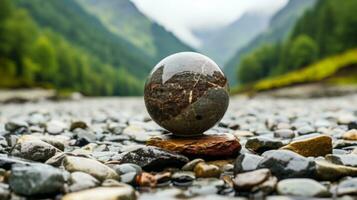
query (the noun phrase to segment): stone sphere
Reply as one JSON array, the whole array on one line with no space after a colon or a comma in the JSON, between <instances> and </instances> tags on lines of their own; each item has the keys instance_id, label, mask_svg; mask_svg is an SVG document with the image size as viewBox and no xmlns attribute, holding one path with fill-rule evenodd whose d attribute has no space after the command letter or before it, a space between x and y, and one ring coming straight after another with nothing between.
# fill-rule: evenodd
<instances>
[{"instance_id":1,"label":"stone sphere","mask_svg":"<svg viewBox=\"0 0 357 200\"><path fill-rule=\"evenodd\" d=\"M152 70L146 82L144 93L145 104L149 114L156 123L177 136L195 136L200 135L205 131L212 127L221 120L227 109L229 102L228 84L225 76L217 64L209 58L201 54L192 52L181 52L169 56L160 61Z\"/></svg>"}]
</instances>

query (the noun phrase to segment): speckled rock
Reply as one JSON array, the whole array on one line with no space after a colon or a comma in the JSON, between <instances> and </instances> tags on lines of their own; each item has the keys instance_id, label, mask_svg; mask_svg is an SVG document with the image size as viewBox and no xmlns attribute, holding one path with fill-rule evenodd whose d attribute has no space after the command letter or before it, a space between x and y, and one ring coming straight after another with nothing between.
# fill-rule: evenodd
<instances>
[{"instance_id":1,"label":"speckled rock","mask_svg":"<svg viewBox=\"0 0 357 200\"><path fill-rule=\"evenodd\" d=\"M301 140L294 141L287 145L281 148L281 149L290 150L295 152L306 157L313 156L313 157L324 156L328 154L332 153L332 141L331 137L323 135L319 136L318 136L305 139Z\"/></svg>"},{"instance_id":2,"label":"speckled rock","mask_svg":"<svg viewBox=\"0 0 357 200\"><path fill-rule=\"evenodd\" d=\"M312 177L315 172L315 165L314 161L304 157L298 154L291 151L285 150L272 150L264 153L263 156L264 158L258 163L258 168L267 168L271 170L272 174L276 176L280 179L291 178L299 178Z\"/></svg>"},{"instance_id":3,"label":"speckled rock","mask_svg":"<svg viewBox=\"0 0 357 200\"><path fill-rule=\"evenodd\" d=\"M155 146L159 147L163 149L175 152L191 157L197 157L201 158L210 157L208 158L220 157L218 158L236 156L239 152L241 148L239 141L232 135L226 134L224 135L207 135L199 137L189 138L160 137L154 137L150 139L147 143L148 145Z\"/></svg>"},{"instance_id":4,"label":"speckled rock","mask_svg":"<svg viewBox=\"0 0 357 200\"><path fill-rule=\"evenodd\" d=\"M49 144L40 140L24 140L26 141L21 141L17 143L11 153L11 155L16 156L34 161L43 162L44 162L56 154L56 152L59 152L60 150Z\"/></svg>"},{"instance_id":5,"label":"speckled rock","mask_svg":"<svg viewBox=\"0 0 357 200\"><path fill-rule=\"evenodd\" d=\"M155 66L147 80L145 85L144 96L146 107L153 120L163 127L176 135L187 136L199 135L213 126L221 119L226 111L229 101L227 79L216 63L207 57L198 53L188 52L182 52L167 57L161 61Z\"/></svg>"},{"instance_id":6,"label":"speckled rock","mask_svg":"<svg viewBox=\"0 0 357 200\"><path fill-rule=\"evenodd\" d=\"M166 167L181 167L189 161L188 158L182 155L171 152L154 147L146 146L148 147L142 147L129 152L125 153L122 156L119 161L121 163L133 163L138 165L144 169L145 170L149 170L158 171L163 169Z\"/></svg>"},{"instance_id":7,"label":"speckled rock","mask_svg":"<svg viewBox=\"0 0 357 200\"><path fill-rule=\"evenodd\" d=\"M119 187L100 187L81 191L67 194L61 199L63 200L89 200L87 199L96 200L136 200L137 198L134 190L131 186L125 185L127 186Z\"/></svg>"},{"instance_id":8,"label":"speckled rock","mask_svg":"<svg viewBox=\"0 0 357 200\"><path fill-rule=\"evenodd\" d=\"M16 165L12 167L11 174L9 180L9 184L11 188L15 193L28 196L39 195L45 195L54 194L58 193L62 191L65 183L65 179L62 170L43 164L33 164L29 166L20 166Z\"/></svg>"},{"instance_id":9,"label":"speckled rock","mask_svg":"<svg viewBox=\"0 0 357 200\"><path fill-rule=\"evenodd\" d=\"M316 181L311 179L302 178L300 179L287 179L280 181L279 182L277 186L277 192L282 195L288 195L306 197L327 197L331 195L328 191L327 188Z\"/></svg>"},{"instance_id":10,"label":"speckled rock","mask_svg":"<svg viewBox=\"0 0 357 200\"><path fill-rule=\"evenodd\" d=\"M72 172L80 171L86 173L87 173L102 181L106 179L119 179L118 175L114 170L107 166L93 159L85 158L82 157L66 156L63 161L63 165L67 171Z\"/></svg>"}]
</instances>

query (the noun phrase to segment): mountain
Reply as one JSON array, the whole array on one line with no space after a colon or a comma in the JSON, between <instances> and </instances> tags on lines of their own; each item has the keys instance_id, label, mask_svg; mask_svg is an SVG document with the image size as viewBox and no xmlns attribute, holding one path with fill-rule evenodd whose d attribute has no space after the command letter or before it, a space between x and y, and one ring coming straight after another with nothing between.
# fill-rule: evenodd
<instances>
[{"instance_id":1,"label":"mountain","mask_svg":"<svg viewBox=\"0 0 357 200\"><path fill-rule=\"evenodd\" d=\"M257 13L247 13L242 16L230 24L222 28L218 29L205 31L206 30L197 30L193 32L201 41L202 45L199 49L200 51L214 59L218 64L222 66L236 51L243 47L260 33L267 27L269 20L269 16Z\"/></svg>"},{"instance_id":2,"label":"mountain","mask_svg":"<svg viewBox=\"0 0 357 200\"><path fill-rule=\"evenodd\" d=\"M152 57L154 62L156 62L173 53L184 51L193 51L193 49L179 40L179 39L160 25L152 21L142 14L132 2L128 0L77 0L83 8L93 15L97 16L104 25L113 33L123 38Z\"/></svg>"},{"instance_id":3,"label":"mountain","mask_svg":"<svg viewBox=\"0 0 357 200\"><path fill-rule=\"evenodd\" d=\"M283 40L287 37L292 30L297 20L302 16L305 11L315 5L316 0L290 0L286 5L271 18L268 28L262 33L257 36L245 46L236 52L227 62L224 67L224 71L227 76L229 81L232 86L237 84L237 68L240 62L242 56L249 53L253 51L257 48L265 44L268 44Z\"/></svg>"},{"instance_id":4,"label":"mountain","mask_svg":"<svg viewBox=\"0 0 357 200\"><path fill-rule=\"evenodd\" d=\"M26 9L27 11L41 27L48 28L56 32L64 37L69 41L78 46L85 49L97 57L102 61L119 67L120 66L126 68L129 72L138 77L141 78L145 77L154 63L154 60L144 51L136 47L123 38L119 37L111 32L94 16L87 12L74 0L49 1L35 0L28 1L26 0L16 0L18 6Z\"/></svg>"}]
</instances>

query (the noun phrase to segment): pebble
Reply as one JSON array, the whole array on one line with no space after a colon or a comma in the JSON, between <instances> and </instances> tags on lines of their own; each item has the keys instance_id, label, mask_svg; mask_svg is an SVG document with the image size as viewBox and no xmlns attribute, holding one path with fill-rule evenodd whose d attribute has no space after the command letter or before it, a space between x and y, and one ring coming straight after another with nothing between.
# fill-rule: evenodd
<instances>
[{"instance_id":1,"label":"pebble","mask_svg":"<svg viewBox=\"0 0 357 200\"><path fill-rule=\"evenodd\" d=\"M189 161L188 158L182 155L171 152L154 147L153 147L147 146L149 147L142 147L129 152L125 153L122 156L119 161L121 163L133 163L140 166L141 167L145 170L148 170L159 171L165 168L166 167L181 167Z\"/></svg>"},{"instance_id":2,"label":"pebble","mask_svg":"<svg viewBox=\"0 0 357 200\"><path fill-rule=\"evenodd\" d=\"M349 178L349 179L341 181L338 186L337 190L337 194L340 196L345 195L357 195L357 178Z\"/></svg>"},{"instance_id":3,"label":"pebble","mask_svg":"<svg viewBox=\"0 0 357 200\"><path fill-rule=\"evenodd\" d=\"M28 128L28 126L29 126L27 122L19 119L15 119L11 120L5 124L5 128L7 131L14 132L21 128Z\"/></svg>"},{"instance_id":4,"label":"pebble","mask_svg":"<svg viewBox=\"0 0 357 200\"><path fill-rule=\"evenodd\" d=\"M347 176L357 176L357 169L356 167L352 167L334 164L326 161L324 160L317 160L315 161L316 165L316 177L320 180L333 181L337 180L342 177Z\"/></svg>"},{"instance_id":5,"label":"pebble","mask_svg":"<svg viewBox=\"0 0 357 200\"><path fill-rule=\"evenodd\" d=\"M9 183L10 187L15 193L28 196L39 195L45 195L56 194L62 191L65 183L65 178L62 170L53 167L48 165L42 164L32 164L28 166L21 166L15 165L12 167L11 174L9 178Z\"/></svg>"},{"instance_id":6,"label":"pebble","mask_svg":"<svg viewBox=\"0 0 357 200\"><path fill-rule=\"evenodd\" d=\"M261 156L265 157L258 163L258 168L267 168L271 170L272 174L280 179L291 178L299 178L312 177L315 172L315 165L314 161L304 157L298 154L291 151L285 150L272 150L266 152Z\"/></svg>"},{"instance_id":7,"label":"pebble","mask_svg":"<svg viewBox=\"0 0 357 200\"><path fill-rule=\"evenodd\" d=\"M70 192L74 192L83 190L95 187L99 185L99 181L97 179L90 175L86 173L82 172L72 172L69 179L69 190Z\"/></svg>"},{"instance_id":8,"label":"pebble","mask_svg":"<svg viewBox=\"0 0 357 200\"><path fill-rule=\"evenodd\" d=\"M247 154L242 154L237 157L234 163L234 168L233 170L234 174L250 171L256 170L260 161L264 158L262 157L257 155L251 154L245 153Z\"/></svg>"},{"instance_id":9,"label":"pebble","mask_svg":"<svg viewBox=\"0 0 357 200\"><path fill-rule=\"evenodd\" d=\"M271 173L269 169L260 169L254 171L242 173L237 174L233 180L235 190L238 191L251 191L253 187L257 186L268 180L271 175Z\"/></svg>"},{"instance_id":10,"label":"pebble","mask_svg":"<svg viewBox=\"0 0 357 200\"><path fill-rule=\"evenodd\" d=\"M295 134L293 130L289 129L277 129L279 130L275 130L274 135L276 137L286 139L290 139L295 137Z\"/></svg>"},{"instance_id":11,"label":"pebble","mask_svg":"<svg viewBox=\"0 0 357 200\"><path fill-rule=\"evenodd\" d=\"M357 129L353 129L351 130L350 130L346 132L342 135L342 138L346 140L352 140L357 141Z\"/></svg>"},{"instance_id":12,"label":"pebble","mask_svg":"<svg viewBox=\"0 0 357 200\"><path fill-rule=\"evenodd\" d=\"M260 137L256 137L250 138L248 139L245 145L246 148L253 151L254 152L258 153L262 153L269 150L277 149L283 146L283 144L280 140L266 137L262 136L258 136Z\"/></svg>"},{"instance_id":13,"label":"pebble","mask_svg":"<svg viewBox=\"0 0 357 200\"><path fill-rule=\"evenodd\" d=\"M53 135L57 135L61 133L65 130L66 126L67 125L62 122L57 120L53 120L49 122L48 122L46 126L46 130L49 134Z\"/></svg>"},{"instance_id":14,"label":"pebble","mask_svg":"<svg viewBox=\"0 0 357 200\"><path fill-rule=\"evenodd\" d=\"M135 164L129 163L125 163L123 164L117 165L113 167L113 168L120 177L121 182L129 184L135 184L136 177L142 173L142 171L141 167Z\"/></svg>"},{"instance_id":15,"label":"pebble","mask_svg":"<svg viewBox=\"0 0 357 200\"><path fill-rule=\"evenodd\" d=\"M43 162L44 162L55 155L56 153L60 151L60 150L49 144L40 140L24 140L26 141L21 141L17 143L11 153L11 155L23 158L34 161Z\"/></svg>"},{"instance_id":16,"label":"pebble","mask_svg":"<svg viewBox=\"0 0 357 200\"><path fill-rule=\"evenodd\" d=\"M297 132L299 135L303 135L310 134L315 132L315 130L312 126L308 125L306 125L301 127L300 126L297 130Z\"/></svg>"},{"instance_id":17,"label":"pebble","mask_svg":"<svg viewBox=\"0 0 357 200\"><path fill-rule=\"evenodd\" d=\"M66 156L63 161L63 165L66 170L70 172L74 172L78 171L86 173L91 175L101 181L105 180L106 179L119 179L119 175L112 169L109 167L93 159L85 158L82 157Z\"/></svg>"},{"instance_id":18,"label":"pebble","mask_svg":"<svg viewBox=\"0 0 357 200\"><path fill-rule=\"evenodd\" d=\"M353 154L343 155L338 155L330 154L325 157L326 159L327 160L335 164L343 165L346 166L357 167L357 155Z\"/></svg>"},{"instance_id":19,"label":"pebble","mask_svg":"<svg viewBox=\"0 0 357 200\"><path fill-rule=\"evenodd\" d=\"M197 177L202 178L219 177L221 173L220 168L216 166L211 164L207 164L203 162L201 162L197 164L194 169L195 175Z\"/></svg>"},{"instance_id":20,"label":"pebble","mask_svg":"<svg viewBox=\"0 0 357 200\"><path fill-rule=\"evenodd\" d=\"M196 165L201 162L204 162L204 160L199 158L192 160L184 165L182 168L182 170L187 171L193 171Z\"/></svg>"},{"instance_id":21,"label":"pebble","mask_svg":"<svg viewBox=\"0 0 357 200\"><path fill-rule=\"evenodd\" d=\"M155 176L149 173L145 172L144 172L140 174L136 177L136 185L140 186L141 187L155 187L157 184L157 180Z\"/></svg>"},{"instance_id":22,"label":"pebble","mask_svg":"<svg viewBox=\"0 0 357 200\"><path fill-rule=\"evenodd\" d=\"M2 183L0 183L0 199L4 200L8 200L10 198L10 194L11 194L9 189L9 185Z\"/></svg>"},{"instance_id":23,"label":"pebble","mask_svg":"<svg viewBox=\"0 0 357 200\"><path fill-rule=\"evenodd\" d=\"M24 165L28 165L32 164L32 161L16 157L12 156L9 156L5 154L0 154L0 168L7 170L10 170L14 164L19 166Z\"/></svg>"},{"instance_id":24,"label":"pebble","mask_svg":"<svg viewBox=\"0 0 357 200\"><path fill-rule=\"evenodd\" d=\"M301 140L294 141L287 145L281 148L282 149L289 150L297 153L301 155L306 157L313 156L313 157L324 156L327 154L331 154L332 152L332 141L331 137L323 135L319 136L318 136L305 139Z\"/></svg>"},{"instance_id":25,"label":"pebble","mask_svg":"<svg viewBox=\"0 0 357 200\"><path fill-rule=\"evenodd\" d=\"M91 189L81 191L67 194L61 199L63 200L89 200L87 199L94 200L137 200L136 195L134 190L131 186L125 185L126 186L118 187L99 187Z\"/></svg>"},{"instance_id":26,"label":"pebble","mask_svg":"<svg viewBox=\"0 0 357 200\"><path fill-rule=\"evenodd\" d=\"M316 181L311 179L301 178L294 178L292 179L287 179L279 181L277 185L277 192L282 195L288 195L304 197L327 197L331 195L325 186L324 186Z\"/></svg>"},{"instance_id":27,"label":"pebble","mask_svg":"<svg viewBox=\"0 0 357 200\"><path fill-rule=\"evenodd\" d=\"M193 182L196 178L194 173L190 171L178 171L180 172L176 172L171 176L173 185L181 187L186 187L192 185Z\"/></svg>"}]
</instances>

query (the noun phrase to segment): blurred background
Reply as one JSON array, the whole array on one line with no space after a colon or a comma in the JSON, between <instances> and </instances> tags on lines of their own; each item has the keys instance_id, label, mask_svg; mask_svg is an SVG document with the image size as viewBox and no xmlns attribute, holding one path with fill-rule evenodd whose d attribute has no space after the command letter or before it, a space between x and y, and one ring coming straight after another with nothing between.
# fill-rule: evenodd
<instances>
[{"instance_id":1,"label":"blurred background","mask_svg":"<svg viewBox=\"0 0 357 200\"><path fill-rule=\"evenodd\" d=\"M286 90L304 92L314 88L312 93L327 88L343 88L336 91L356 92L357 78L357 0L132 0L0 0L0 101L10 97L13 93L22 94L30 90L37 92L35 96L58 94L66 94L74 92L89 96L123 96L142 95L145 78L156 63L163 58L173 53L183 51L197 51L209 56L218 63L228 77L232 93L254 93L282 88Z\"/></svg>"}]
</instances>

